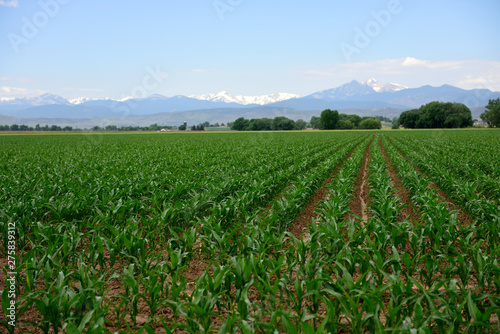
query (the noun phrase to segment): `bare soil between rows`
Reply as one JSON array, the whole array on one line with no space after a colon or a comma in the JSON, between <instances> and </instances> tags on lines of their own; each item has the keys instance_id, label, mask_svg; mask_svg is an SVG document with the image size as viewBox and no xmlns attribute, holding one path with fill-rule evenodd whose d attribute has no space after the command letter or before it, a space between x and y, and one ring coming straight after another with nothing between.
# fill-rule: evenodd
<instances>
[{"instance_id":1,"label":"bare soil between rows","mask_svg":"<svg viewBox=\"0 0 500 334\"><path fill-rule=\"evenodd\" d=\"M411 197L408 190L403 184L394 166L391 162L382 142L382 138L380 138L379 143L380 148L385 161L388 168L389 175L393 182L394 187L396 192L396 196L400 199L405 206L400 212L398 219L400 222L408 219L412 221L419 219L414 203L411 201Z\"/></svg>"},{"instance_id":2,"label":"bare soil between rows","mask_svg":"<svg viewBox=\"0 0 500 334\"><path fill-rule=\"evenodd\" d=\"M370 213L368 212L368 208L370 201L369 195L368 174L368 166L371 158L370 151L371 146L376 136L373 136L370 142L365 149L363 160L361 167L357 175L356 180L354 186L354 194L353 198L349 204L351 212L347 218L349 219L353 219L363 224L368 221Z\"/></svg>"},{"instance_id":3,"label":"bare soil between rows","mask_svg":"<svg viewBox=\"0 0 500 334\"><path fill-rule=\"evenodd\" d=\"M313 222L313 219L318 217L315 211L318 209L321 203L325 198L329 189L329 186L334 180L347 161L352 155L355 150L359 144L354 147L344 159L341 164L335 168L331 175L325 180L315 193L310 199L308 203L301 213L297 216L289 230L296 238L300 238L303 233L307 232L309 224Z\"/></svg>"}]
</instances>

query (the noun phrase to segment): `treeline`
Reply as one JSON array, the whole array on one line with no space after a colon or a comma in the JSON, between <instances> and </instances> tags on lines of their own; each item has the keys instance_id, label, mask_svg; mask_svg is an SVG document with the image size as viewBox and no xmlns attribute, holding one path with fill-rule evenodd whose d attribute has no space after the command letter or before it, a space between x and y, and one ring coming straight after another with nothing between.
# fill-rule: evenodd
<instances>
[{"instance_id":1,"label":"treeline","mask_svg":"<svg viewBox=\"0 0 500 334\"><path fill-rule=\"evenodd\" d=\"M338 130L361 129L381 129L381 119L390 122L391 120L382 116L368 117L364 117L354 114L339 114L337 110L326 109L322 111L320 118L312 116L311 121L312 128L317 128L321 130L333 130L340 129Z\"/></svg>"},{"instance_id":2,"label":"treeline","mask_svg":"<svg viewBox=\"0 0 500 334\"><path fill-rule=\"evenodd\" d=\"M106 132L119 131L159 131L164 128L171 129L174 127L170 126L162 126L155 124L146 127L134 126L126 126L118 127L115 125L108 125L103 127L95 126L90 129L84 129L74 128L70 126L61 127L61 126L54 125L48 126L50 125L41 126L38 124L34 127L29 126L22 124L20 125L16 124L11 125L0 125L0 131L21 131L25 132L34 131L49 131L53 132L60 131L73 131L78 132L91 130L92 131Z\"/></svg>"},{"instance_id":3,"label":"treeline","mask_svg":"<svg viewBox=\"0 0 500 334\"><path fill-rule=\"evenodd\" d=\"M15 124L11 125L0 125L0 131L74 131L73 127L69 126L62 127L55 125L54 125L48 126L50 125L41 126L38 124L34 127L28 126L23 124L19 125L18 124ZM75 131L81 131L80 129L76 129Z\"/></svg>"},{"instance_id":4,"label":"treeline","mask_svg":"<svg viewBox=\"0 0 500 334\"><path fill-rule=\"evenodd\" d=\"M431 102L417 109L409 110L401 113L398 123L405 128L414 128L418 129L433 128L461 128L468 127L473 125L473 121L471 112L469 108L463 104L459 103L446 102Z\"/></svg>"},{"instance_id":5,"label":"treeline","mask_svg":"<svg viewBox=\"0 0 500 334\"><path fill-rule=\"evenodd\" d=\"M345 114L339 114L337 110L326 109L322 112L320 117L312 116L309 123L301 119L294 121L283 116L276 117L273 119L268 118L248 119L241 117L232 123L228 123L232 130L243 131L270 131L293 130L302 130L308 128L324 130L345 129L381 129L381 121L392 123L392 120L384 116L364 117L353 114L349 115Z\"/></svg>"},{"instance_id":6,"label":"treeline","mask_svg":"<svg viewBox=\"0 0 500 334\"><path fill-rule=\"evenodd\" d=\"M287 118L282 116L280 116L273 119L268 118L252 119L248 120L243 117L241 117L234 121L231 125L231 130L242 131L267 131L296 130L301 130L306 128L307 123L303 120L300 119L296 121Z\"/></svg>"}]
</instances>

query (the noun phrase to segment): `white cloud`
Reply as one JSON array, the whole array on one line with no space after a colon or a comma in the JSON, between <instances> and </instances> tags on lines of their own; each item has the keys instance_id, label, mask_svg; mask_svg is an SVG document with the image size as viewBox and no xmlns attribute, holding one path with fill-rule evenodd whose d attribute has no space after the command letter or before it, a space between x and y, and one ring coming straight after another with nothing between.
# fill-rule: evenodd
<instances>
[{"instance_id":1,"label":"white cloud","mask_svg":"<svg viewBox=\"0 0 500 334\"><path fill-rule=\"evenodd\" d=\"M461 61L435 61L423 60L417 59L413 57L407 57L402 61L402 66L408 67L417 66L422 66L427 67L432 69L445 68L457 68L457 69L465 62Z\"/></svg>"},{"instance_id":2,"label":"white cloud","mask_svg":"<svg viewBox=\"0 0 500 334\"><path fill-rule=\"evenodd\" d=\"M428 64L428 62L424 60L420 60L412 57L406 57L402 63L403 66L419 66Z\"/></svg>"},{"instance_id":3,"label":"white cloud","mask_svg":"<svg viewBox=\"0 0 500 334\"><path fill-rule=\"evenodd\" d=\"M47 92L37 89L32 89L16 87L10 87L2 86L4 87L0 87L0 97L11 97L16 98L33 97L41 95Z\"/></svg>"},{"instance_id":4,"label":"white cloud","mask_svg":"<svg viewBox=\"0 0 500 334\"><path fill-rule=\"evenodd\" d=\"M12 78L8 76L0 76L0 81L12 81Z\"/></svg>"},{"instance_id":5,"label":"white cloud","mask_svg":"<svg viewBox=\"0 0 500 334\"><path fill-rule=\"evenodd\" d=\"M0 6L13 7L18 7L18 0L0 0Z\"/></svg>"}]
</instances>

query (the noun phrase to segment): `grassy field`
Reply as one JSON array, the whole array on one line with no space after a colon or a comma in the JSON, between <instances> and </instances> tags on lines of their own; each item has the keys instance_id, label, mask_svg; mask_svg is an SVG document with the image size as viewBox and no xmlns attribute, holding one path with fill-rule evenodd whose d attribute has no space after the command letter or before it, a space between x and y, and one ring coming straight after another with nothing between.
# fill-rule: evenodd
<instances>
[{"instance_id":1,"label":"grassy field","mask_svg":"<svg viewBox=\"0 0 500 334\"><path fill-rule=\"evenodd\" d=\"M4 135L0 137L0 232L0 282L2 314L0 322L1 333L115 333L256 333L359 333L363 332L432 333L498 333L500 308L500 132L496 130L341 131L222 133Z\"/></svg>"}]
</instances>

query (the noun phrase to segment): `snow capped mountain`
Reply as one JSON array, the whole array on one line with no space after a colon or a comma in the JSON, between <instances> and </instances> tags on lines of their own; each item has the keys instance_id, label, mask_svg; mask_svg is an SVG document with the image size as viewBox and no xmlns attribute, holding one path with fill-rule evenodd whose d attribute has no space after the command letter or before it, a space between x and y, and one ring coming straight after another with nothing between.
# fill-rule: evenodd
<instances>
[{"instance_id":1,"label":"snow capped mountain","mask_svg":"<svg viewBox=\"0 0 500 334\"><path fill-rule=\"evenodd\" d=\"M56 95L46 93L37 97L29 98L1 98L0 103L3 105L22 105L37 106L57 104L61 104L65 105L70 103L65 99Z\"/></svg>"},{"instance_id":2,"label":"snow capped mountain","mask_svg":"<svg viewBox=\"0 0 500 334\"><path fill-rule=\"evenodd\" d=\"M6 102L11 101L17 99L13 97L0 97L0 102Z\"/></svg>"},{"instance_id":3,"label":"snow capped mountain","mask_svg":"<svg viewBox=\"0 0 500 334\"><path fill-rule=\"evenodd\" d=\"M302 96L296 94L282 93L277 93L258 96L248 96L238 95L234 96L226 91L224 91L214 94L206 94L194 96L188 96L191 98L202 100L215 102L236 103L246 105L254 104L263 105L282 101L294 98L298 98Z\"/></svg>"},{"instance_id":4,"label":"snow capped mountain","mask_svg":"<svg viewBox=\"0 0 500 334\"><path fill-rule=\"evenodd\" d=\"M375 79L371 78L361 83L355 80L337 87L317 92L307 96L309 98L331 100L347 100L358 99L365 96L380 93L394 93L408 88L396 83L380 83Z\"/></svg>"},{"instance_id":5,"label":"snow capped mountain","mask_svg":"<svg viewBox=\"0 0 500 334\"><path fill-rule=\"evenodd\" d=\"M85 97L77 97L79 98L69 99L68 98L68 102L75 105L81 104L89 101L93 100L93 99Z\"/></svg>"},{"instance_id":6,"label":"snow capped mountain","mask_svg":"<svg viewBox=\"0 0 500 334\"><path fill-rule=\"evenodd\" d=\"M169 99L161 94L154 94L148 97L142 98L136 98L129 96L118 99L108 98L96 98L82 97L66 99L59 96L47 93L37 97L29 98L18 98L0 97L0 106L24 106L61 105L83 105L89 103L93 105L108 105L109 103L124 102L132 99L147 102L158 102ZM361 83L355 80L335 88L317 92L307 96L308 98L332 100L339 99L349 99L377 93L397 92L408 88L396 83L380 83L375 79L371 78ZM181 95L176 99L189 98L201 101L224 103L234 103L242 105L266 105L303 97L301 95L286 93L278 93L255 96L233 95L226 91L213 94L193 95L186 97Z\"/></svg>"},{"instance_id":7,"label":"snow capped mountain","mask_svg":"<svg viewBox=\"0 0 500 334\"><path fill-rule=\"evenodd\" d=\"M104 98L94 98L80 97L72 99L68 99L67 101L71 104L76 105L84 103L91 101L114 101L123 102L134 98L130 96L127 97L119 99L113 99L108 97Z\"/></svg>"},{"instance_id":8,"label":"snow capped mountain","mask_svg":"<svg viewBox=\"0 0 500 334\"><path fill-rule=\"evenodd\" d=\"M309 98L329 100L348 99L356 98L357 97L371 94L375 94L376 92L373 88L365 84L363 84L353 79L350 83L347 83L338 87L317 92L312 94L308 96Z\"/></svg>"},{"instance_id":9,"label":"snow capped mountain","mask_svg":"<svg viewBox=\"0 0 500 334\"><path fill-rule=\"evenodd\" d=\"M142 100L156 101L168 99L167 97L160 94L154 94L148 97L140 99ZM124 98L119 100L117 100L121 102L126 101L130 99L133 99L133 97L128 97Z\"/></svg>"},{"instance_id":10,"label":"snow capped mountain","mask_svg":"<svg viewBox=\"0 0 500 334\"><path fill-rule=\"evenodd\" d=\"M378 93L387 92L396 92L405 89L409 88L395 83L388 83L384 84L379 82L375 79L374 78L370 78L362 83L363 85L367 85L369 86Z\"/></svg>"}]
</instances>

